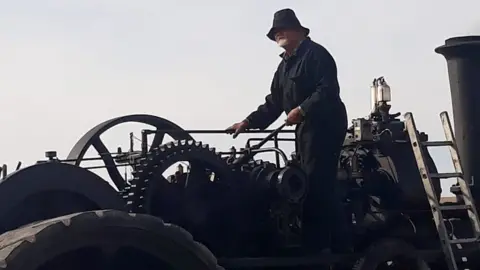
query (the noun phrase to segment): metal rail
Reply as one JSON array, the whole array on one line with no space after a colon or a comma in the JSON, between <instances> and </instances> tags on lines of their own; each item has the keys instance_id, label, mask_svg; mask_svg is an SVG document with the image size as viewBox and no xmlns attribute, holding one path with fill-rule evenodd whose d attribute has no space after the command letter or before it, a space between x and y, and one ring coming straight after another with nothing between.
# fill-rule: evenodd
<instances>
[{"instance_id":1,"label":"metal rail","mask_svg":"<svg viewBox=\"0 0 480 270\"><path fill-rule=\"evenodd\" d=\"M274 152L277 166L282 159L285 163L288 160L287 155L279 149L279 142L295 142L295 138L279 138L278 134L295 134L295 130L284 130L279 128L274 130L255 130L245 131L246 134L271 134L271 136L263 137L258 137L248 138L246 142L246 148L252 147L252 142L259 142L259 145L262 145L269 141L273 141L273 147L258 149L252 149L251 152L255 153ZM116 152L111 152L99 153L99 155L95 157L83 157L81 161L101 161L103 156L111 156L114 160L130 154L136 154L140 155L145 154L148 150L148 135L153 135L159 133L172 132L170 133L181 132L187 132L193 134L226 134L229 132L225 130L186 130L182 131L174 130L152 130L144 129L142 131L141 146L141 151L131 151L134 147L130 145L130 152L121 152L121 148ZM101 169L113 166L99 165L97 166L86 166L85 169ZM78 160L74 159L57 159L55 156L55 161L62 162L74 162ZM222 155L230 155L236 152L234 151L223 151L218 153ZM114 167L120 167L129 166L129 164L123 164L119 163ZM52 161L52 157L48 160L38 161L38 163ZM0 170L6 177L6 169L2 170Z\"/></svg>"},{"instance_id":2,"label":"metal rail","mask_svg":"<svg viewBox=\"0 0 480 270\"><path fill-rule=\"evenodd\" d=\"M246 130L241 133L246 134L270 134L266 137L262 138L248 138L246 144L246 148L257 147L251 145L251 142L258 141L258 145L262 146L269 141L273 141L274 147L269 149L269 151L273 151L275 155L275 162L278 167L281 159L286 160L286 156L283 152L279 151L275 151L273 148L279 149L279 141L291 142L295 142L295 138L279 138L278 135L281 134L295 134L295 129L282 129L287 125L283 124L276 129L256 130ZM148 150L148 135L160 133L167 134L180 133L185 132L191 134L212 134L219 135L221 134L230 135L232 131L226 130L214 130L216 129L208 130L203 129L197 130L175 130L157 129L153 130L143 129L142 132L141 145L142 153L146 153ZM255 153L259 153L257 150ZM265 151L259 151L262 152L267 152Z\"/></svg>"},{"instance_id":3,"label":"metal rail","mask_svg":"<svg viewBox=\"0 0 480 270\"><path fill-rule=\"evenodd\" d=\"M265 137L258 137L248 138L246 141L246 149L251 148L250 152L255 153L274 152L276 163L279 167L281 159L282 160L287 163L288 157L279 147L279 142L295 142L295 138L279 138L279 134L295 134L295 130L291 129L283 129L284 125L276 129L258 130L247 130L241 133L248 134L270 134ZM227 130L187 130L157 129L153 130L147 129L143 129L141 133L141 151L133 151L133 133L130 133L131 142L129 152L123 152L119 147L117 152L103 152L94 157L83 157L81 161L102 161L104 156L110 156L115 160L127 156L136 154L139 156L148 152L148 136L160 133L168 134L177 133L202 134L214 134L218 135L223 134L229 135L232 133ZM55 151L50 151L46 153L48 160L43 160L37 161L37 163L50 162L54 161L59 162L76 162L79 160L70 158L62 159L57 159ZM106 165L100 165L96 166L85 166L84 169L100 169L113 167ZM262 146L269 141L273 141L273 147L258 149L258 145ZM6 164L4 167L0 167L0 175L1 173L5 178L7 174ZM221 151L220 155L229 155L234 154L239 151ZM120 168L121 167L130 166L126 163L117 163L114 167ZM252 146L252 142L259 142L258 144ZM17 170L21 167L21 162L17 166Z\"/></svg>"}]
</instances>

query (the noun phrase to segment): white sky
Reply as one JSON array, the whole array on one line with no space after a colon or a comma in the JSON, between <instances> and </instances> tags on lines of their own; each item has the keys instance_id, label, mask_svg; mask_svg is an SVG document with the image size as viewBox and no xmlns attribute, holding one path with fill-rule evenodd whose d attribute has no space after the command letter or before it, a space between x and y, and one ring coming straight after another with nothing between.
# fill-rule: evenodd
<instances>
[{"instance_id":1,"label":"white sky","mask_svg":"<svg viewBox=\"0 0 480 270\"><path fill-rule=\"evenodd\" d=\"M393 91L393 112L414 111L420 129L429 133L433 139L443 139L438 115L443 109L452 113L445 59L432 51L450 36L480 34L480 2L476 0L448 1L381 0L269 1L195 1L189 0L167 1L140 0L136 1L116 0L18 0L0 2L0 125L3 131L0 143L0 161L8 164L11 170L19 159L28 165L43 157L43 151L55 149L63 159L81 135L96 124L116 116L137 113L147 113L164 117L188 129L209 128L222 129L243 118L263 100L278 62L280 49L265 36L271 24L274 11L286 7L293 8L304 25L310 28L312 39L326 46L336 59L343 98L348 108L349 118L366 116L369 109L369 86L374 77L385 76ZM198 137L226 150L231 144L243 145L245 136L234 141L226 137ZM109 136L107 144L113 148L121 144L127 148L129 127ZM451 168L447 151L434 152L442 170ZM283 122L283 115L276 124Z\"/></svg>"}]
</instances>

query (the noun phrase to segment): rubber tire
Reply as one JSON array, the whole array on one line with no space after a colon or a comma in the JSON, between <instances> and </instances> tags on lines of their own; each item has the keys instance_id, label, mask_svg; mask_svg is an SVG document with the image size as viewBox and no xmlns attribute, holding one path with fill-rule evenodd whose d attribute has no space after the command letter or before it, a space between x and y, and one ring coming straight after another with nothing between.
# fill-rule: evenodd
<instances>
[{"instance_id":1,"label":"rubber tire","mask_svg":"<svg viewBox=\"0 0 480 270\"><path fill-rule=\"evenodd\" d=\"M83 211L88 211L106 209L126 210L125 202L114 188L107 182L96 174L86 169L65 163L53 162L48 163L40 163L21 169L10 174L0 182L0 233L15 229L21 226L34 222ZM36 195L52 191L63 192L66 194L72 194L71 199L67 202L62 202L66 207L60 211L53 211L41 200L34 204L33 212L41 213L43 214L31 216L21 212L26 209L21 209L20 205L26 200ZM92 207L84 207L82 204L76 205L73 200L76 196L80 197L84 201L91 202ZM43 213L45 209L50 213Z\"/></svg>"},{"instance_id":2,"label":"rubber tire","mask_svg":"<svg viewBox=\"0 0 480 270\"><path fill-rule=\"evenodd\" d=\"M102 210L77 213L31 224L18 229L0 235L0 269L11 270L35 270L47 261L59 254L80 248L98 244L107 243L111 246L128 246L141 249L172 265L173 269L222 270L213 254L203 245L194 241L191 235L179 226L165 223L160 219L149 215L133 214L115 210Z\"/></svg>"},{"instance_id":3,"label":"rubber tire","mask_svg":"<svg viewBox=\"0 0 480 270\"><path fill-rule=\"evenodd\" d=\"M415 259L417 264L416 268L413 270L431 270L427 263L421 258L414 247L404 241L397 239L383 239L373 244L368 248L364 254L354 265L353 270L376 270L378 266L392 258L399 255L407 256L410 259Z\"/></svg>"}]
</instances>

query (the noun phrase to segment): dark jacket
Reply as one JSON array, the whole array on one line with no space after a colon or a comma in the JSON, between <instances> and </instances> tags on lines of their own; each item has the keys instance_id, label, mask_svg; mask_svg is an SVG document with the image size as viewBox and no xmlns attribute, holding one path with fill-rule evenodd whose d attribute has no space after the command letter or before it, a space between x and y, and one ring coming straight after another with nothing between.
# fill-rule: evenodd
<instances>
[{"instance_id":1,"label":"dark jacket","mask_svg":"<svg viewBox=\"0 0 480 270\"><path fill-rule=\"evenodd\" d=\"M246 119L249 123L249 128L254 128L265 129L275 121L280 116L282 112L288 113L293 109L300 106L305 115L305 119L314 118L322 118L334 111L330 110L341 102L339 94L339 85L337 77L337 69L335 61L329 52L322 46L314 42L307 38L300 45L294 53L287 58L283 52L281 55L282 59L274 75L271 85L270 93L265 97L265 103L259 106L257 110L251 113Z\"/></svg>"}]
</instances>

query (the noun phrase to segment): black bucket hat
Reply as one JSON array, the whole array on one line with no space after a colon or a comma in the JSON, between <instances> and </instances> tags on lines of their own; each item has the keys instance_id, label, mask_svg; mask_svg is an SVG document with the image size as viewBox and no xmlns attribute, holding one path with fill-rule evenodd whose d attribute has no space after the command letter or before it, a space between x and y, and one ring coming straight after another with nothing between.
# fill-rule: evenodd
<instances>
[{"instance_id":1,"label":"black bucket hat","mask_svg":"<svg viewBox=\"0 0 480 270\"><path fill-rule=\"evenodd\" d=\"M310 31L309 29L301 25L301 24L296 16L296 15L292 9L287 8L277 11L274 15L274 17L272 26L270 30L267 34L267 37L273 41L275 41L275 33L277 29L285 29L300 28L304 30L305 30L307 37Z\"/></svg>"}]
</instances>

